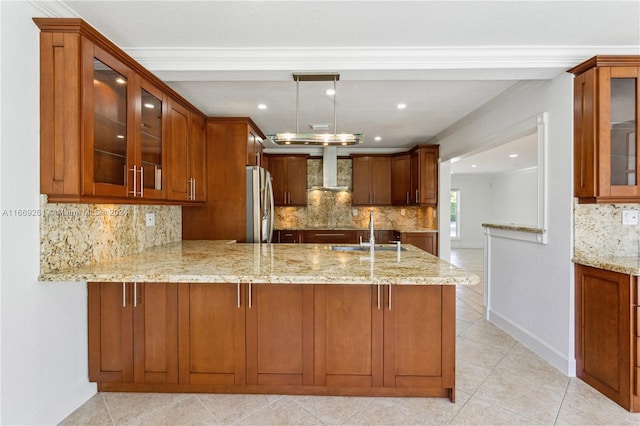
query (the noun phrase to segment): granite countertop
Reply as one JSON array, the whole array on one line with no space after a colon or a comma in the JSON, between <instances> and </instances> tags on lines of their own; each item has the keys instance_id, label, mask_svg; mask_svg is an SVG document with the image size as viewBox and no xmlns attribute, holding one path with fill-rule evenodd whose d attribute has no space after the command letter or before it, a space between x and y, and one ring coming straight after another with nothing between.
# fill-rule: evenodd
<instances>
[{"instance_id":1,"label":"granite countertop","mask_svg":"<svg viewBox=\"0 0 640 426\"><path fill-rule=\"evenodd\" d=\"M599 257L593 257L579 254L575 254L573 258L573 262L581 265L588 266L610 271L631 275L640 276L640 256L621 256Z\"/></svg>"},{"instance_id":2,"label":"granite countertop","mask_svg":"<svg viewBox=\"0 0 640 426\"><path fill-rule=\"evenodd\" d=\"M223 244L213 241L181 241L151 248L139 254L127 256L103 263L40 274L39 281L158 282L250 283L369 284L440 285L471 285L479 283L479 278L456 267L411 245L402 246L408 249L401 252L399 258L397 251L376 251L372 261L369 252L337 252L331 250L331 245L317 244Z\"/></svg>"}]
</instances>

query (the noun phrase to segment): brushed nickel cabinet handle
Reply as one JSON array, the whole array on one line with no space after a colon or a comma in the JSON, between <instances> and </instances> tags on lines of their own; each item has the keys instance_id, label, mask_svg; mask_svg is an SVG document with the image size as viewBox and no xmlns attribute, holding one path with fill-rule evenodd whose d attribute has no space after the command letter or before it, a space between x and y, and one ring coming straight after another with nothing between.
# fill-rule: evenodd
<instances>
[{"instance_id":1,"label":"brushed nickel cabinet handle","mask_svg":"<svg viewBox=\"0 0 640 426\"><path fill-rule=\"evenodd\" d=\"M380 299L381 295L381 287L379 283L377 286L377 309L380 310L381 308L381 303Z\"/></svg>"},{"instance_id":2,"label":"brushed nickel cabinet handle","mask_svg":"<svg viewBox=\"0 0 640 426\"><path fill-rule=\"evenodd\" d=\"M241 306L241 298L240 283L237 283L237 308L240 308Z\"/></svg>"},{"instance_id":3,"label":"brushed nickel cabinet handle","mask_svg":"<svg viewBox=\"0 0 640 426\"><path fill-rule=\"evenodd\" d=\"M248 285L248 306L250 310L252 307L252 285L250 282Z\"/></svg>"},{"instance_id":4,"label":"brushed nickel cabinet handle","mask_svg":"<svg viewBox=\"0 0 640 426\"><path fill-rule=\"evenodd\" d=\"M419 204L419 191L417 188L415 191L416 197L416 201L415 199L416 204Z\"/></svg>"},{"instance_id":5,"label":"brushed nickel cabinet handle","mask_svg":"<svg viewBox=\"0 0 640 426\"><path fill-rule=\"evenodd\" d=\"M126 283L124 282L122 282L122 295L123 297L122 302L122 306L123 308L126 307Z\"/></svg>"},{"instance_id":6,"label":"brushed nickel cabinet handle","mask_svg":"<svg viewBox=\"0 0 640 426\"><path fill-rule=\"evenodd\" d=\"M133 294L134 308L137 307L137 282L134 282L133 285L134 291L133 289Z\"/></svg>"},{"instance_id":7,"label":"brushed nickel cabinet handle","mask_svg":"<svg viewBox=\"0 0 640 426\"><path fill-rule=\"evenodd\" d=\"M391 310L392 308L391 296L392 292L392 286L393 285L389 284L388 297L388 309Z\"/></svg>"},{"instance_id":8,"label":"brushed nickel cabinet handle","mask_svg":"<svg viewBox=\"0 0 640 426\"><path fill-rule=\"evenodd\" d=\"M128 192L128 193L133 195L133 197L136 197L137 195L137 166L135 165L132 167L134 168L128 169L133 172L133 190Z\"/></svg>"},{"instance_id":9,"label":"brushed nickel cabinet handle","mask_svg":"<svg viewBox=\"0 0 640 426\"><path fill-rule=\"evenodd\" d=\"M142 165L139 170L140 176L140 189L139 193L140 197L144 197L143 196L144 180L143 167Z\"/></svg>"}]
</instances>

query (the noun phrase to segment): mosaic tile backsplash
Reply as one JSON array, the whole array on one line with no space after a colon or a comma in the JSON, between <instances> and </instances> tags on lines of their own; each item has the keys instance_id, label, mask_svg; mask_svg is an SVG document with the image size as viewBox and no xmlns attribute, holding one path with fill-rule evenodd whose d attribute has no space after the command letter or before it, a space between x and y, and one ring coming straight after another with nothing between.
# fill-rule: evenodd
<instances>
[{"instance_id":1,"label":"mosaic tile backsplash","mask_svg":"<svg viewBox=\"0 0 640 426\"><path fill-rule=\"evenodd\" d=\"M338 192L318 190L309 190L307 207L275 207L275 229L337 228L367 228L369 221L369 211L374 209L374 226L378 229L395 229L399 230L417 228L437 229L437 220L435 216L435 209L431 207L351 207L352 195L350 191L342 191ZM322 185L322 159L310 159L307 163L307 184L309 188ZM337 166L337 185L352 188L352 172L350 159L338 159Z\"/></svg>"},{"instance_id":2,"label":"mosaic tile backsplash","mask_svg":"<svg viewBox=\"0 0 640 426\"><path fill-rule=\"evenodd\" d=\"M41 195L40 243L40 265L42 273L77 266L85 265L139 252L150 247L181 240L182 236L182 215L180 206L126 205L58 203L48 203L46 195ZM149 227L145 225L146 213L155 213L155 226Z\"/></svg>"},{"instance_id":3,"label":"mosaic tile backsplash","mask_svg":"<svg viewBox=\"0 0 640 426\"><path fill-rule=\"evenodd\" d=\"M622 225L622 210L640 210L640 205L636 204L579 204L575 201L574 206L574 252L576 256L589 257L634 256L640 256L640 227L636 225Z\"/></svg>"}]
</instances>

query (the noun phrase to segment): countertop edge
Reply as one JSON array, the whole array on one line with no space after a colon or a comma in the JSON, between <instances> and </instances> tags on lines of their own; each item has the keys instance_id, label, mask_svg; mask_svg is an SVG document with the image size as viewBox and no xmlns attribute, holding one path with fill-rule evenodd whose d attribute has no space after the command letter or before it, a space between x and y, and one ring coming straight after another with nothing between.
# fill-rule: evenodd
<instances>
[{"instance_id":1,"label":"countertop edge","mask_svg":"<svg viewBox=\"0 0 640 426\"><path fill-rule=\"evenodd\" d=\"M636 276L640 276L640 258L636 257L625 257L595 258L591 258L580 256L575 256L571 259L574 263L582 265L619 273ZM631 265L635 261L638 265Z\"/></svg>"}]
</instances>

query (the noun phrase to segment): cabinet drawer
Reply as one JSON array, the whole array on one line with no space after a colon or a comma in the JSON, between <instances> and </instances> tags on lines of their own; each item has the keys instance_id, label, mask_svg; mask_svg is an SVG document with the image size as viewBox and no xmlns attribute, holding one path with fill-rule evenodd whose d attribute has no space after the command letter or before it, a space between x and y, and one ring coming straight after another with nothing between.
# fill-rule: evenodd
<instances>
[{"instance_id":1,"label":"cabinet drawer","mask_svg":"<svg viewBox=\"0 0 640 426\"><path fill-rule=\"evenodd\" d=\"M336 244L352 244L356 242L356 231L352 231L348 230L344 231L334 230L305 230L303 236L304 243Z\"/></svg>"}]
</instances>

